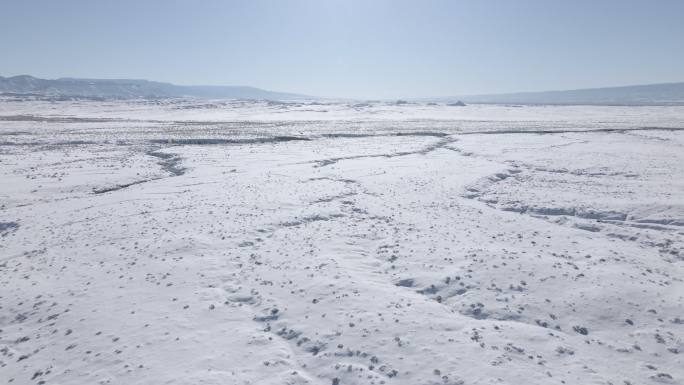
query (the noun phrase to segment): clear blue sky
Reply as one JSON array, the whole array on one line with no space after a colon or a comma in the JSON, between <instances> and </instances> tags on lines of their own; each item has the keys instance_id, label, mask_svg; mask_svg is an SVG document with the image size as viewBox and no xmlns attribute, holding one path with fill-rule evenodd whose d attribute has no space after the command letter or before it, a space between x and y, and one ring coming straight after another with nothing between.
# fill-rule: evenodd
<instances>
[{"instance_id":1,"label":"clear blue sky","mask_svg":"<svg viewBox=\"0 0 684 385\"><path fill-rule=\"evenodd\" d=\"M343 0L246 0L242 1L104 0L0 0L0 76L27 74L42 77L140 78L186 84L243 85L323 96L360 97L417 97L535 90L562 89L661 82L684 81L684 0L477 0L463 1Z\"/></svg>"}]
</instances>

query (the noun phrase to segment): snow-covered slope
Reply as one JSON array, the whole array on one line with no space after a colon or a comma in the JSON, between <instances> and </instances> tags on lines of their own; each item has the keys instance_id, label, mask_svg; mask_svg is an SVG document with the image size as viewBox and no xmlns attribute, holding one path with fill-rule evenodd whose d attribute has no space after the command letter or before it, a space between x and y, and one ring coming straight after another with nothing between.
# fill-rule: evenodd
<instances>
[{"instance_id":1,"label":"snow-covered slope","mask_svg":"<svg viewBox=\"0 0 684 385\"><path fill-rule=\"evenodd\" d=\"M620 384L678 384L684 382L684 183L684 114L681 107L555 107L445 106L329 103L145 102L6 102L0 105L0 376L12 384Z\"/></svg>"}]
</instances>

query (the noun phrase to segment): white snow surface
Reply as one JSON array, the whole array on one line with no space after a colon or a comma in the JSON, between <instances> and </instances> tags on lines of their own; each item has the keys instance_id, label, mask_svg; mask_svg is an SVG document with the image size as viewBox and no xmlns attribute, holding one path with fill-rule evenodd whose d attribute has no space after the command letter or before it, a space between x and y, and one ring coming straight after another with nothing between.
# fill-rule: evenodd
<instances>
[{"instance_id":1,"label":"white snow surface","mask_svg":"<svg viewBox=\"0 0 684 385\"><path fill-rule=\"evenodd\" d=\"M684 384L684 107L506 106L480 105L461 107L419 104L312 102L290 103L186 100L107 102L83 101L21 101L8 98L0 102L0 383L23 384L608 384Z\"/></svg>"}]
</instances>

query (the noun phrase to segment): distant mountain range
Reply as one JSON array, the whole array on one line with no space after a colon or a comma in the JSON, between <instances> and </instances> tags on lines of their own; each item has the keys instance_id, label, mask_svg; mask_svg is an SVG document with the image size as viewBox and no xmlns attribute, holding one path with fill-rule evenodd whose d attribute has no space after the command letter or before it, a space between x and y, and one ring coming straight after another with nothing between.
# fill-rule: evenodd
<instances>
[{"instance_id":1,"label":"distant mountain range","mask_svg":"<svg viewBox=\"0 0 684 385\"><path fill-rule=\"evenodd\" d=\"M450 98L441 98L445 101L460 100L469 103L514 104L543 104L566 105L579 105L583 104L594 105L684 105L684 82L679 83L669 83L601 88L583 89L561 91L527 92L502 94L462 96Z\"/></svg>"},{"instance_id":2,"label":"distant mountain range","mask_svg":"<svg viewBox=\"0 0 684 385\"><path fill-rule=\"evenodd\" d=\"M131 79L82 79L76 78L42 79L27 75L9 77L0 77L0 94L54 98L119 99L147 99L191 97L217 99L255 99L278 100L308 99L308 96L289 93L275 92L247 86L182 86L168 83Z\"/></svg>"},{"instance_id":3,"label":"distant mountain range","mask_svg":"<svg viewBox=\"0 0 684 385\"><path fill-rule=\"evenodd\" d=\"M275 100L290 100L319 99L310 96L271 91L245 86L184 86L146 80L126 79L82 79L76 78L42 79L27 75L9 77L0 77L0 94L24 97L33 97L54 99L150 99L173 98L242 99ZM452 103L458 100L467 103L500 104L607 105L684 105L684 82L629 86L555 91L510 93L506 94L475 95L422 99L422 101L435 101Z\"/></svg>"}]
</instances>

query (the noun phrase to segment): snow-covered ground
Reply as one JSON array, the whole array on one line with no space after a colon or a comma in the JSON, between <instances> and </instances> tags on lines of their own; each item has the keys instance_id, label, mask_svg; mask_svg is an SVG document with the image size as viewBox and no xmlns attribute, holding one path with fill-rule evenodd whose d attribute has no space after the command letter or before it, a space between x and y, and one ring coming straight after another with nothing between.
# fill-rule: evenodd
<instances>
[{"instance_id":1,"label":"snow-covered ground","mask_svg":"<svg viewBox=\"0 0 684 385\"><path fill-rule=\"evenodd\" d=\"M0 383L25 384L628 384L684 384L684 107L486 106L449 107L444 105L334 102L298 103L175 101L153 102L50 102L6 100L0 102Z\"/></svg>"}]
</instances>

